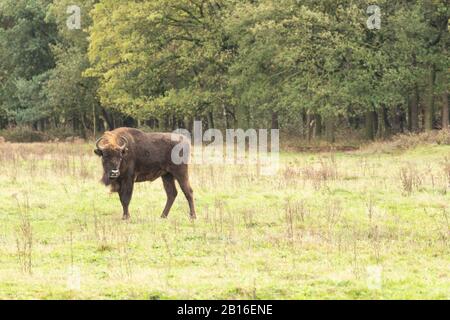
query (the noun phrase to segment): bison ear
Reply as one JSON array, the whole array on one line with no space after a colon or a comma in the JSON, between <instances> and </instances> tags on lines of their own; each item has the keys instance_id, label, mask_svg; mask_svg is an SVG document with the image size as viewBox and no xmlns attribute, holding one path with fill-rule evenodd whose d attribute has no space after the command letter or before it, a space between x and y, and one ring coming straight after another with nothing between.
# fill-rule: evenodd
<instances>
[{"instance_id":1,"label":"bison ear","mask_svg":"<svg viewBox=\"0 0 450 320\"><path fill-rule=\"evenodd\" d=\"M101 157L103 155L101 150L99 149L95 149L94 152L95 154Z\"/></svg>"}]
</instances>

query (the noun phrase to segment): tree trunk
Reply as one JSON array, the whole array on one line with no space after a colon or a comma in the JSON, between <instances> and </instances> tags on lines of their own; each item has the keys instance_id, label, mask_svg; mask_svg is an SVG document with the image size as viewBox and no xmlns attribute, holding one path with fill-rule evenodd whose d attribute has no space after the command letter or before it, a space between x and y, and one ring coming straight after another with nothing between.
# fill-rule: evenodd
<instances>
[{"instance_id":1,"label":"tree trunk","mask_svg":"<svg viewBox=\"0 0 450 320\"><path fill-rule=\"evenodd\" d=\"M229 129L230 128L228 114L227 109L224 104L222 104L223 112L223 114L225 122L225 129Z\"/></svg>"},{"instance_id":2,"label":"tree trunk","mask_svg":"<svg viewBox=\"0 0 450 320\"><path fill-rule=\"evenodd\" d=\"M449 128L449 107L448 96L448 92L447 90L443 92L442 97L442 129L446 129L445 130Z\"/></svg>"},{"instance_id":3,"label":"tree trunk","mask_svg":"<svg viewBox=\"0 0 450 320\"><path fill-rule=\"evenodd\" d=\"M79 124L78 118L74 117L72 118L73 132L78 132L79 127L78 123Z\"/></svg>"},{"instance_id":4,"label":"tree trunk","mask_svg":"<svg viewBox=\"0 0 450 320\"><path fill-rule=\"evenodd\" d=\"M271 124L271 128L274 129L279 129L279 125L278 114L277 112L272 112Z\"/></svg>"},{"instance_id":5,"label":"tree trunk","mask_svg":"<svg viewBox=\"0 0 450 320\"><path fill-rule=\"evenodd\" d=\"M379 138L386 138L390 133L391 125L389 122L388 115L388 111L386 107L387 106L382 106L381 110L378 113L378 128L377 133Z\"/></svg>"},{"instance_id":6,"label":"tree trunk","mask_svg":"<svg viewBox=\"0 0 450 320\"><path fill-rule=\"evenodd\" d=\"M307 136L308 142L310 142L312 138L313 129L312 131L313 124L311 114L308 112L307 111L306 118L306 122Z\"/></svg>"},{"instance_id":7,"label":"tree trunk","mask_svg":"<svg viewBox=\"0 0 450 320\"><path fill-rule=\"evenodd\" d=\"M326 138L329 143L334 143L335 141L335 121L334 117L327 117L325 120L325 126Z\"/></svg>"},{"instance_id":8,"label":"tree trunk","mask_svg":"<svg viewBox=\"0 0 450 320\"><path fill-rule=\"evenodd\" d=\"M395 113L393 118L393 122L392 129L393 133L399 133L399 132L403 133L404 131L405 113L403 107L402 109L402 105L398 105L396 108Z\"/></svg>"},{"instance_id":9,"label":"tree trunk","mask_svg":"<svg viewBox=\"0 0 450 320\"><path fill-rule=\"evenodd\" d=\"M430 131L433 129L434 111L434 92L435 71L433 66L428 77L428 81L426 90L427 90L424 103L424 127L426 131Z\"/></svg>"},{"instance_id":10,"label":"tree trunk","mask_svg":"<svg viewBox=\"0 0 450 320\"><path fill-rule=\"evenodd\" d=\"M320 138L322 135L322 117L318 114L317 113L314 117L315 121L314 124L314 137L316 138Z\"/></svg>"},{"instance_id":11,"label":"tree trunk","mask_svg":"<svg viewBox=\"0 0 450 320\"><path fill-rule=\"evenodd\" d=\"M96 114L95 112L95 105L93 105L92 108L92 113L93 129L93 135L94 141L96 136L97 130Z\"/></svg>"},{"instance_id":12,"label":"tree trunk","mask_svg":"<svg viewBox=\"0 0 450 320\"><path fill-rule=\"evenodd\" d=\"M190 117L188 120L188 130L192 135L193 133L193 129L194 121L195 121L197 120L193 117Z\"/></svg>"},{"instance_id":13,"label":"tree trunk","mask_svg":"<svg viewBox=\"0 0 450 320\"><path fill-rule=\"evenodd\" d=\"M110 130L114 130L115 129L114 125L114 121L110 114L104 109L106 108L101 107L102 115L108 126L109 131Z\"/></svg>"},{"instance_id":14,"label":"tree trunk","mask_svg":"<svg viewBox=\"0 0 450 320\"><path fill-rule=\"evenodd\" d=\"M86 122L85 115L84 113L80 113L80 117L82 126L79 132L80 135L84 138L88 137L87 136L87 131L88 131Z\"/></svg>"},{"instance_id":15,"label":"tree trunk","mask_svg":"<svg viewBox=\"0 0 450 320\"><path fill-rule=\"evenodd\" d=\"M308 130L306 129L308 128L307 121L307 116L305 111L302 111L300 114L301 119L302 123L301 133L303 138L306 139L307 139Z\"/></svg>"},{"instance_id":16,"label":"tree trunk","mask_svg":"<svg viewBox=\"0 0 450 320\"><path fill-rule=\"evenodd\" d=\"M213 129L215 127L213 113L212 111L209 111L207 115L208 125L209 129Z\"/></svg>"},{"instance_id":17,"label":"tree trunk","mask_svg":"<svg viewBox=\"0 0 450 320\"><path fill-rule=\"evenodd\" d=\"M408 124L410 132L415 132L419 131L419 114L418 110L419 110L418 104L419 102L418 89L416 84L413 91L413 93L410 98L409 105L409 124Z\"/></svg>"},{"instance_id":18,"label":"tree trunk","mask_svg":"<svg viewBox=\"0 0 450 320\"><path fill-rule=\"evenodd\" d=\"M172 131L176 130L178 125L178 121L176 115L173 115L172 117L172 121L171 125Z\"/></svg>"},{"instance_id":19,"label":"tree trunk","mask_svg":"<svg viewBox=\"0 0 450 320\"><path fill-rule=\"evenodd\" d=\"M163 130L166 131L168 131L169 130L170 120L168 115L167 114L164 118L163 126Z\"/></svg>"},{"instance_id":20,"label":"tree trunk","mask_svg":"<svg viewBox=\"0 0 450 320\"><path fill-rule=\"evenodd\" d=\"M366 138L374 141L376 132L375 133L376 123L376 112L374 111L368 111L366 114L365 118Z\"/></svg>"}]
</instances>

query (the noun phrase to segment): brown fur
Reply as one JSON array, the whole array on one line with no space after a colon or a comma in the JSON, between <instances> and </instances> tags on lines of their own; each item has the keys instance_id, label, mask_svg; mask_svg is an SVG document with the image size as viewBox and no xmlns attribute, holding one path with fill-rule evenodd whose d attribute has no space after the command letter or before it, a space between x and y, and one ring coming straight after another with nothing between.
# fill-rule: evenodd
<instances>
[{"instance_id":1,"label":"brown fur","mask_svg":"<svg viewBox=\"0 0 450 320\"><path fill-rule=\"evenodd\" d=\"M167 196L167 200L166 205L163 211L162 217L166 218L177 195L177 190L175 184L175 180L178 182L189 204L191 218L196 218L193 196L193 191L189 183L188 164L174 164L171 158L172 147L180 143L184 144L186 149L190 151L190 143L184 136L167 133L145 133L139 130L130 128L119 128L104 134L99 144L100 149L96 149L95 153L102 157L102 161L104 170L102 181L105 185L111 185L111 192L118 192L123 208L123 215L124 219L130 218L128 208L132 196L133 188L135 182L153 181L161 177ZM120 176L114 179L110 178L111 172L118 169L120 172ZM126 141L120 137L125 137L128 144L124 150L120 149ZM176 137L176 141L172 141L172 137Z\"/></svg>"},{"instance_id":2,"label":"brown fur","mask_svg":"<svg viewBox=\"0 0 450 320\"><path fill-rule=\"evenodd\" d=\"M112 131L108 131L103 134L102 138L103 138L100 142L100 147L105 148L116 149L116 150L120 149L121 144L125 143L123 142L125 141L121 141L120 136L117 132Z\"/></svg>"}]
</instances>

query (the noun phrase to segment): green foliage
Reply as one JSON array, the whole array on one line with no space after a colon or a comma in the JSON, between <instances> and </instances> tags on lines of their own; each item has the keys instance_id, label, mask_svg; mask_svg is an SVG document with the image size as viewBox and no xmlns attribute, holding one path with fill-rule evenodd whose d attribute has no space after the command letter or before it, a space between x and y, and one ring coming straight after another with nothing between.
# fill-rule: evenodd
<instances>
[{"instance_id":1,"label":"green foliage","mask_svg":"<svg viewBox=\"0 0 450 320\"><path fill-rule=\"evenodd\" d=\"M60 40L56 45L52 46L52 52L56 62L56 67L50 71L50 75L45 88L48 98L47 102L48 108L58 115L60 119L71 119L76 118L82 120L84 126L86 126L86 115L94 111L99 109L99 104L96 96L97 84L95 79L83 77L83 72L87 69L89 65L87 57L88 38L87 28L91 22L88 13L96 1L91 0L79 1L76 4L80 6L82 15L82 30L70 30L66 25L67 14L66 13L66 8L73 3L68 0L58 0L53 2L48 11L47 20L52 21L58 26L58 32Z\"/></svg>"},{"instance_id":2,"label":"green foliage","mask_svg":"<svg viewBox=\"0 0 450 320\"><path fill-rule=\"evenodd\" d=\"M226 67L229 51L226 47L226 37L222 27L223 14L232 3L220 2L170 1L103 1L94 8L92 15L94 22L91 32L91 40L89 50L89 57L93 67L85 74L100 77L100 88L99 93L103 104L112 106L135 117L146 119L150 116L162 116L166 114L189 115L200 115L212 110L226 98L226 93L217 89L225 87L226 77Z\"/></svg>"},{"instance_id":3,"label":"green foliage","mask_svg":"<svg viewBox=\"0 0 450 320\"><path fill-rule=\"evenodd\" d=\"M54 66L54 61L50 48L51 44L55 42L56 27L45 22L45 17L47 6L52 1L36 0L5 0L0 3L0 115L16 122L36 120L46 116L43 106L45 97L42 91L42 82L45 77L44 73Z\"/></svg>"},{"instance_id":4,"label":"green foliage","mask_svg":"<svg viewBox=\"0 0 450 320\"><path fill-rule=\"evenodd\" d=\"M407 106L409 94L415 85L426 86L425 77L431 62L441 71L449 64L442 47L449 39L433 22L447 15L442 2L396 3L380 2L383 12L381 30L369 30L364 22L367 18L365 10L371 1L349 1L345 3L306 1L273 0L220 2L212 1L103 1L94 9L89 56L93 66L88 74L100 77L101 101L140 119L167 114L199 116L212 111L219 117L230 109L241 121L258 125L260 119L268 119L273 111L281 114L286 124L300 112L315 114L328 118L362 115L366 112ZM427 49L427 43L439 36L439 41ZM433 15L428 10L438 10ZM411 69L414 58L417 62Z\"/></svg>"},{"instance_id":5,"label":"green foliage","mask_svg":"<svg viewBox=\"0 0 450 320\"><path fill-rule=\"evenodd\" d=\"M29 143L30 142L40 142L49 141L50 139L49 135L45 133L38 131L30 129L31 128L17 126L16 128L5 130L0 130L0 136L4 138L7 142L16 142L20 143L25 142Z\"/></svg>"},{"instance_id":6,"label":"green foliage","mask_svg":"<svg viewBox=\"0 0 450 320\"><path fill-rule=\"evenodd\" d=\"M78 0L82 16L82 30L69 30L66 25L68 0L21 1L4 0L0 8L0 127L4 118L10 123L35 123L42 120L65 124L81 122L85 131L92 127L100 114L108 122L106 111L113 112L144 122L155 119L165 130L171 120L173 128L183 121L187 125L197 118L217 127L263 127L278 125L304 132L314 126L319 135L322 124L328 132L336 126L359 128L366 118L366 127L380 134L383 130L404 131L405 123L419 122L419 113L425 114L423 128L434 128L440 116L439 107L446 107L439 97L449 88L448 25L448 7L446 1L377 1L381 11L381 28L371 30L367 25L369 0L350 0L346 2L302 0L231 0L154 0L150 1L104 0ZM411 111L411 99L415 95L419 111Z\"/></svg>"}]
</instances>

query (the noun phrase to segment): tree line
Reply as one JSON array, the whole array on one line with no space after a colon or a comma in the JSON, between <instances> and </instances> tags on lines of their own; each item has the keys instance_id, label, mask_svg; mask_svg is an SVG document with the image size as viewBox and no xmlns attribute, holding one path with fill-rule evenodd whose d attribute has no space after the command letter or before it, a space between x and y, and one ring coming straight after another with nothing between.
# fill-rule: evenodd
<instances>
[{"instance_id":1,"label":"tree line","mask_svg":"<svg viewBox=\"0 0 450 320\"><path fill-rule=\"evenodd\" d=\"M449 128L449 56L447 52L449 23L448 4L446 0L399 1L333 0L154 0L1 0L0 5L0 129L24 125L43 131L61 128L70 130L86 137L101 131L121 126L148 127L155 130L191 129L195 120L203 121L205 128L278 128L309 139L321 137L333 142L338 132L363 132L368 139L381 138L400 132L413 132ZM81 28L68 28L68 19L73 19L67 9L71 5L79 6ZM374 16L366 10L372 4L379 6L378 28L371 27Z\"/></svg>"}]
</instances>

